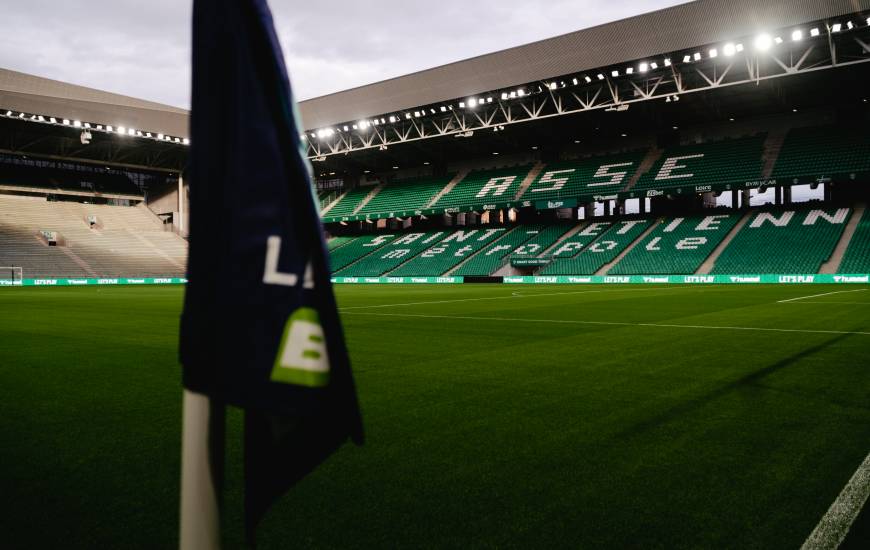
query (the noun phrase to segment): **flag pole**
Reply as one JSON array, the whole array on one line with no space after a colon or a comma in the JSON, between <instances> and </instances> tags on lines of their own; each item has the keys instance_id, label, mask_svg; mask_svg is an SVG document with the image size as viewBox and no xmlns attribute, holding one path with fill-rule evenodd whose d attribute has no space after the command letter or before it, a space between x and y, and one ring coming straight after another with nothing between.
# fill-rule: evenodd
<instances>
[{"instance_id":1,"label":"flag pole","mask_svg":"<svg viewBox=\"0 0 870 550\"><path fill-rule=\"evenodd\" d=\"M224 441L224 406L204 395L184 389L183 394L183 413L179 550L220 550L220 496L223 475Z\"/></svg>"}]
</instances>

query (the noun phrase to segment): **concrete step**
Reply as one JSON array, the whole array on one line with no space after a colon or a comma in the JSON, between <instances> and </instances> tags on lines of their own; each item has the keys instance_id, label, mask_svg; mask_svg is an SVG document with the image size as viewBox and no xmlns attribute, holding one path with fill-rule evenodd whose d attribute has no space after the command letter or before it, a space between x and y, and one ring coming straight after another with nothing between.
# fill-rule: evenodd
<instances>
[{"instance_id":1,"label":"concrete step","mask_svg":"<svg viewBox=\"0 0 870 550\"><path fill-rule=\"evenodd\" d=\"M710 273L714 267L716 262L722 253L745 225L753 214L751 211L747 211L718 245L696 271L695 274L700 275L705 275Z\"/></svg>"},{"instance_id":2,"label":"concrete step","mask_svg":"<svg viewBox=\"0 0 870 550\"><path fill-rule=\"evenodd\" d=\"M854 209L849 220L846 225L840 239L834 249L829 260L821 265L818 273L825 274L833 274L838 273L839 268L844 256L862 218L863 218L866 208L866 204L859 204Z\"/></svg>"},{"instance_id":3,"label":"concrete step","mask_svg":"<svg viewBox=\"0 0 870 550\"><path fill-rule=\"evenodd\" d=\"M653 219L653 223L612 261L601 267L594 275L606 275L610 269L621 261L630 251L647 237L651 233L656 229L657 224Z\"/></svg>"}]
</instances>

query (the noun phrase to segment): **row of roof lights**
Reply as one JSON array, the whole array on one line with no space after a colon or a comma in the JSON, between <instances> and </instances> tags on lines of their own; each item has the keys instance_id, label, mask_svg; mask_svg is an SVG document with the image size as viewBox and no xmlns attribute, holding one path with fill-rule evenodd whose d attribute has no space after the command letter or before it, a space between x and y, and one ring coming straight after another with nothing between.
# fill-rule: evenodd
<instances>
[{"instance_id":1,"label":"row of roof lights","mask_svg":"<svg viewBox=\"0 0 870 550\"><path fill-rule=\"evenodd\" d=\"M621 74L632 75L636 72L643 74L651 70L657 70L660 66L669 67L673 64L671 58L663 58L661 64L656 61L642 61L636 66L627 66L622 74L619 69L610 69L610 77L617 78ZM706 51L706 59L716 59L721 55L725 57L731 57L745 50L743 43L728 42L720 47L711 47ZM781 36L772 36L767 33L760 33L753 41L754 49L760 52L768 51L775 45L783 44L784 40ZM453 105L443 105L437 110L431 107L404 113L404 119L409 119L453 111ZM352 130L365 130L370 126L397 122L401 118L391 114L388 119L384 117L360 121L352 126ZM493 96L472 97L458 103L460 109L474 109L478 106L493 103ZM603 81L607 78L604 72L598 72L594 76L587 75L572 78L571 82L575 85L580 85L580 77L587 85L596 81ZM524 97L529 94L524 87L499 93L502 101ZM844 23L834 23L829 28L831 33L838 33L845 29L851 30L856 26L851 20ZM691 63L701 61L705 56L699 51L683 54L682 63ZM338 129L323 129L310 133L310 137L324 139L334 135ZM804 29L794 29L791 33L791 41L796 42L803 40L805 35ZM564 81L553 81L545 85L551 90L567 87ZM819 26L808 29L809 37L819 37L821 33ZM351 129L345 124L342 129L346 132ZM866 24L870 27L870 16ZM302 138L307 138L303 133Z\"/></svg>"},{"instance_id":2,"label":"row of roof lights","mask_svg":"<svg viewBox=\"0 0 870 550\"><path fill-rule=\"evenodd\" d=\"M189 145L189 139L171 136L160 133L145 132L132 128L127 128L123 126L117 126L98 124L63 118L63 119L48 116L32 114L29 115L23 112L16 112L8 110L4 113L0 112L3 115L8 118L16 118L40 123L61 125L86 130L94 130L109 133L113 133L120 136L131 136Z\"/></svg>"}]
</instances>

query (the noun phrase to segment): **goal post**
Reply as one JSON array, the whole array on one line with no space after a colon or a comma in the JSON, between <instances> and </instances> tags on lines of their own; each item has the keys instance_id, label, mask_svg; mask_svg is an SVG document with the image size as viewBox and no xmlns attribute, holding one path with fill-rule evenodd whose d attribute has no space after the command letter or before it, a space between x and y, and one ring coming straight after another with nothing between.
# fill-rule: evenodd
<instances>
[{"instance_id":1,"label":"goal post","mask_svg":"<svg viewBox=\"0 0 870 550\"><path fill-rule=\"evenodd\" d=\"M0 266L0 285L7 286L18 286L23 284L23 268L16 266Z\"/></svg>"}]
</instances>

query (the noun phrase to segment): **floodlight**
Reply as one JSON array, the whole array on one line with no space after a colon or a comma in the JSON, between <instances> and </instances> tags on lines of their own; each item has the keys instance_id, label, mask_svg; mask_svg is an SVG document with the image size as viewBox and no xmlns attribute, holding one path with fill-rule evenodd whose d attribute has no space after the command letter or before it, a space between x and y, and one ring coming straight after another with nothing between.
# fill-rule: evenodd
<instances>
[{"instance_id":1,"label":"floodlight","mask_svg":"<svg viewBox=\"0 0 870 550\"><path fill-rule=\"evenodd\" d=\"M83 125L82 124L81 121L77 120L73 121L73 126L79 128Z\"/></svg>"},{"instance_id":2,"label":"floodlight","mask_svg":"<svg viewBox=\"0 0 870 550\"><path fill-rule=\"evenodd\" d=\"M183 138L182 143L185 145L189 145L190 143L190 142L189 138Z\"/></svg>"},{"instance_id":3,"label":"floodlight","mask_svg":"<svg viewBox=\"0 0 870 550\"><path fill-rule=\"evenodd\" d=\"M477 105L477 99L475 98L470 98L468 102L469 107L472 108L476 107Z\"/></svg>"},{"instance_id":4,"label":"floodlight","mask_svg":"<svg viewBox=\"0 0 870 550\"><path fill-rule=\"evenodd\" d=\"M744 49L744 47L742 43L738 43L736 46L736 51L738 52L742 52Z\"/></svg>"},{"instance_id":5,"label":"floodlight","mask_svg":"<svg viewBox=\"0 0 870 550\"><path fill-rule=\"evenodd\" d=\"M791 37L792 41L798 41L802 40L803 36L803 34L801 30L797 29L792 32Z\"/></svg>"},{"instance_id":6,"label":"floodlight","mask_svg":"<svg viewBox=\"0 0 870 550\"><path fill-rule=\"evenodd\" d=\"M526 93L524 89L521 88L517 90L517 94L519 97L523 97L525 94Z\"/></svg>"},{"instance_id":7,"label":"floodlight","mask_svg":"<svg viewBox=\"0 0 870 550\"><path fill-rule=\"evenodd\" d=\"M715 48L711 48L709 51L709 56L711 59L714 58L718 57L718 50Z\"/></svg>"},{"instance_id":8,"label":"floodlight","mask_svg":"<svg viewBox=\"0 0 870 550\"><path fill-rule=\"evenodd\" d=\"M649 67L648 63L644 62L641 62L639 66L639 71L642 73L644 73L648 71Z\"/></svg>"},{"instance_id":9,"label":"floodlight","mask_svg":"<svg viewBox=\"0 0 870 550\"><path fill-rule=\"evenodd\" d=\"M611 74L613 78L614 77L618 77L619 75L619 71L617 70L612 70Z\"/></svg>"},{"instance_id":10,"label":"floodlight","mask_svg":"<svg viewBox=\"0 0 870 550\"><path fill-rule=\"evenodd\" d=\"M656 69L658 68L658 64L655 62L651 62L650 64L650 68L655 70Z\"/></svg>"},{"instance_id":11,"label":"floodlight","mask_svg":"<svg viewBox=\"0 0 870 550\"><path fill-rule=\"evenodd\" d=\"M396 117L391 115L389 118L389 122L391 123L395 123L396 121Z\"/></svg>"},{"instance_id":12,"label":"floodlight","mask_svg":"<svg viewBox=\"0 0 870 550\"><path fill-rule=\"evenodd\" d=\"M776 44L780 44L784 41L783 40L780 36L777 36L774 40L774 41Z\"/></svg>"},{"instance_id":13,"label":"floodlight","mask_svg":"<svg viewBox=\"0 0 870 550\"><path fill-rule=\"evenodd\" d=\"M135 135L136 131L136 130L131 128L127 130L128 135L132 135L131 136Z\"/></svg>"},{"instance_id":14,"label":"floodlight","mask_svg":"<svg viewBox=\"0 0 870 550\"><path fill-rule=\"evenodd\" d=\"M832 25L831 30L832 32L837 33L835 32L840 32L842 28L842 26L840 23L836 23Z\"/></svg>"},{"instance_id":15,"label":"floodlight","mask_svg":"<svg viewBox=\"0 0 870 550\"><path fill-rule=\"evenodd\" d=\"M504 92L501 95L501 99L503 100L507 100L509 97L508 93Z\"/></svg>"},{"instance_id":16,"label":"floodlight","mask_svg":"<svg viewBox=\"0 0 870 550\"><path fill-rule=\"evenodd\" d=\"M57 123L57 119L54 117L50 117L50 119L49 119L51 123Z\"/></svg>"},{"instance_id":17,"label":"floodlight","mask_svg":"<svg viewBox=\"0 0 870 550\"><path fill-rule=\"evenodd\" d=\"M665 58L664 61L664 66L668 67L671 66L671 62L670 58Z\"/></svg>"},{"instance_id":18,"label":"floodlight","mask_svg":"<svg viewBox=\"0 0 870 550\"><path fill-rule=\"evenodd\" d=\"M590 83L592 82L592 78L587 75L587 76L584 77L584 80L587 82L585 83Z\"/></svg>"},{"instance_id":19,"label":"floodlight","mask_svg":"<svg viewBox=\"0 0 870 550\"><path fill-rule=\"evenodd\" d=\"M106 126L106 131L109 132L113 132L114 129L113 126L109 125Z\"/></svg>"},{"instance_id":20,"label":"floodlight","mask_svg":"<svg viewBox=\"0 0 870 550\"><path fill-rule=\"evenodd\" d=\"M684 63L687 63L691 61L691 56L689 55L684 55L683 60Z\"/></svg>"},{"instance_id":21,"label":"floodlight","mask_svg":"<svg viewBox=\"0 0 870 550\"><path fill-rule=\"evenodd\" d=\"M736 49L735 45L732 43L727 43L723 48L723 53L726 57L730 57L734 55L735 55Z\"/></svg>"},{"instance_id":22,"label":"floodlight","mask_svg":"<svg viewBox=\"0 0 870 550\"><path fill-rule=\"evenodd\" d=\"M69 124L70 126L70 120L68 119L63 119L63 124L68 126ZM19 117L24 116L24 113L21 113Z\"/></svg>"},{"instance_id":23,"label":"floodlight","mask_svg":"<svg viewBox=\"0 0 870 550\"><path fill-rule=\"evenodd\" d=\"M344 131L349 131L349 129L347 125L344 125L343 128Z\"/></svg>"},{"instance_id":24,"label":"floodlight","mask_svg":"<svg viewBox=\"0 0 870 550\"><path fill-rule=\"evenodd\" d=\"M812 28L810 31L810 35L811 37L815 37L819 36L820 32L818 28Z\"/></svg>"},{"instance_id":25,"label":"floodlight","mask_svg":"<svg viewBox=\"0 0 870 550\"><path fill-rule=\"evenodd\" d=\"M853 29L854 26L852 22L850 21L847 22L847 27L849 30Z\"/></svg>"},{"instance_id":26,"label":"floodlight","mask_svg":"<svg viewBox=\"0 0 870 550\"><path fill-rule=\"evenodd\" d=\"M13 111L9 110L6 112L6 116L12 116L12 112Z\"/></svg>"},{"instance_id":27,"label":"floodlight","mask_svg":"<svg viewBox=\"0 0 870 550\"><path fill-rule=\"evenodd\" d=\"M693 56L694 60L697 61L701 60L701 55L699 52L695 52Z\"/></svg>"},{"instance_id":28,"label":"floodlight","mask_svg":"<svg viewBox=\"0 0 870 550\"><path fill-rule=\"evenodd\" d=\"M549 89L552 90L558 89L557 88L557 83L555 82L551 82L549 85Z\"/></svg>"},{"instance_id":29,"label":"floodlight","mask_svg":"<svg viewBox=\"0 0 870 550\"><path fill-rule=\"evenodd\" d=\"M603 74L599 73L597 75L598 80L600 81L605 79L605 76Z\"/></svg>"},{"instance_id":30,"label":"floodlight","mask_svg":"<svg viewBox=\"0 0 870 550\"><path fill-rule=\"evenodd\" d=\"M633 67L630 67L626 68L626 74L633 74L634 70Z\"/></svg>"},{"instance_id":31,"label":"floodlight","mask_svg":"<svg viewBox=\"0 0 870 550\"><path fill-rule=\"evenodd\" d=\"M574 77L572 81L574 85L578 85L578 79Z\"/></svg>"},{"instance_id":32,"label":"floodlight","mask_svg":"<svg viewBox=\"0 0 870 550\"><path fill-rule=\"evenodd\" d=\"M768 34L764 33L756 37L754 44L755 48L760 51L766 51L770 49L772 45L772 37Z\"/></svg>"},{"instance_id":33,"label":"floodlight","mask_svg":"<svg viewBox=\"0 0 870 550\"><path fill-rule=\"evenodd\" d=\"M487 97L487 103L492 103L493 98L491 97Z\"/></svg>"},{"instance_id":34,"label":"floodlight","mask_svg":"<svg viewBox=\"0 0 870 550\"><path fill-rule=\"evenodd\" d=\"M446 106L442 106L444 105L440 106L440 111L442 112L446 112L447 110Z\"/></svg>"}]
</instances>

